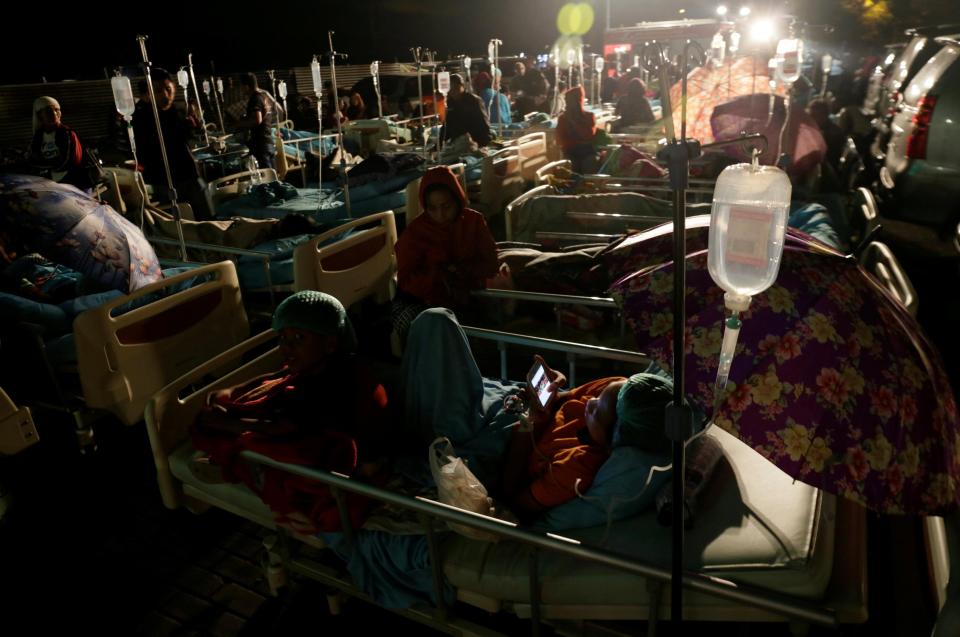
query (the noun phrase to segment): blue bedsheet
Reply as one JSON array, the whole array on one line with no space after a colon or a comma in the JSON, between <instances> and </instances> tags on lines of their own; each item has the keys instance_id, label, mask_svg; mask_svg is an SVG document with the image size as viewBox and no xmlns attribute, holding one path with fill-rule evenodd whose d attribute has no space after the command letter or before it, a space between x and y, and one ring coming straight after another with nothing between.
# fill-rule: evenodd
<instances>
[{"instance_id":1,"label":"blue bedsheet","mask_svg":"<svg viewBox=\"0 0 960 637\"><path fill-rule=\"evenodd\" d=\"M293 144L283 144L284 152L289 156L295 157L302 161L306 151L311 151L316 152L321 146L319 141L315 139L307 143ZM301 131L282 128L280 130L281 137L285 140L305 139L318 136L318 131ZM323 155L325 156L334 152L336 145L333 137L322 138Z\"/></svg>"},{"instance_id":2,"label":"blue bedsheet","mask_svg":"<svg viewBox=\"0 0 960 637\"><path fill-rule=\"evenodd\" d=\"M350 189L352 215L348 216L342 190L332 191L325 187L322 191L316 188L300 188L295 198L265 206L255 196L247 195L231 200L220 205L217 212L219 217L224 218L238 216L261 219L266 218L280 218L291 213L299 213L311 219L325 228L334 227L344 220L366 216L378 212L406 206L405 186L409 179L400 176L383 181L373 182Z\"/></svg>"}]
</instances>

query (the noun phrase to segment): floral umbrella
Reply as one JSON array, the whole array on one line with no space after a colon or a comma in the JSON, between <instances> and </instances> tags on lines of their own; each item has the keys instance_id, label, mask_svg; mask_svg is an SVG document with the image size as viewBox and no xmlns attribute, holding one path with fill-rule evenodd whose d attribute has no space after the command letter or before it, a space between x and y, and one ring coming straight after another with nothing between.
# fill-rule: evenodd
<instances>
[{"instance_id":1,"label":"floral umbrella","mask_svg":"<svg viewBox=\"0 0 960 637\"><path fill-rule=\"evenodd\" d=\"M772 288L754 297L746 314L727 388L714 414L714 386L724 318L723 291L715 285L707 269L707 216L688 221L686 356L685 394L706 413L713 413L713 422L739 438L793 477L881 512L894 513L941 514L954 510L960 500L960 424L951 387L939 356L914 319L889 293L854 261L795 230L788 229L779 275ZM640 266L612 286L642 349L667 370L672 366L672 264L667 255L672 239L668 224L629 245L620 262Z\"/></svg>"},{"instance_id":2,"label":"floral umbrella","mask_svg":"<svg viewBox=\"0 0 960 637\"><path fill-rule=\"evenodd\" d=\"M698 67L689 72L687 76L688 99L687 104L687 136L696 139L705 144L715 141L714 132L711 125L711 119L714 109L719 105L742 96L748 96L758 93L770 93L767 60L754 59L747 55L728 59L723 65L716 67L710 64ZM681 82L677 82L670 88L670 96L676 130L679 135L681 119ZM776 90L779 96L785 93L780 84Z\"/></svg>"},{"instance_id":3,"label":"floral umbrella","mask_svg":"<svg viewBox=\"0 0 960 637\"><path fill-rule=\"evenodd\" d=\"M38 177L5 174L0 176L0 223L14 230L25 244L54 262L77 270L102 287L129 293L160 279L162 275L154 250L139 229L112 209L74 187Z\"/></svg>"}]
</instances>

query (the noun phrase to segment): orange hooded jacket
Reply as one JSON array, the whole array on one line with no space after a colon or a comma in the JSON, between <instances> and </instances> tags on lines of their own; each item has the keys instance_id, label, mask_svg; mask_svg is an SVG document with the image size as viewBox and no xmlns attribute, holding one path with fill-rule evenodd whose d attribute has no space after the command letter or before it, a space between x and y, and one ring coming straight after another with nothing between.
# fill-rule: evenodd
<instances>
[{"instance_id":1,"label":"orange hooded jacket","mask_svg":"<svg viewBox=\"0 0 960 637\"><path fill-rule=\"evenodd\" d=\"M461 211L451 223L443 225L437 223L425 212L411 222L400 236L395 248L398 262L398 288L430 305L447 307L458 305L454 298L464 291L484 288L486 279L498 273L498 263L496 245L482 214L466 207L466 196L457 178L447 166L440 166L428 170L421 182L419 196L421 207L426 210L425 192L432 184L440 184L448 188L460 205Z\"/></svg>"}]
</instances>

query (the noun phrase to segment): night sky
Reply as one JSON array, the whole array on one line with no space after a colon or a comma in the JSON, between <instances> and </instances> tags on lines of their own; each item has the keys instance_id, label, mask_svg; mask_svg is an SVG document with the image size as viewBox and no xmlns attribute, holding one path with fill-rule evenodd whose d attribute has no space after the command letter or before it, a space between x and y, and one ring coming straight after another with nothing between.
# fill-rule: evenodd
<instances>
[{"instance_id":1,"label":"night sky","mask_svg":"<svg viewBox=\"0 0 960 637\"><path fill-rule=\"evenodd\" d=\"M195 65L205 73L213 60L219 73L307 65L313 53L327 49L326 30L334 29L336 48L349 54L351 63L367 63L373 59L410 61L409 47L419 45L452 55L466 53L476 57L484 55L489 37L503 39L502 54L542 52L557 39L556 16L564 0L344 0L336 2L258 2L259 9L252 9L249 0L222 2L198 0L191 2L74 3L70 6L42 6L24 1L4 10L8 35L0 41L4 62L0 83L12 83L103 78L105 68L132 67L141 62L135 35L148 34L148 51L153 63L173 70L186 63L186 53L193 52ZM614 25L646 20L711 17L719 0L612 0ZM827 19L838 13L837 0L795 0L791 3L811 21ZM597 18L586 42L599 46L605 22L605 0L593 0ZM792 4L781 0L752 0L755 11ZM24 27L26 40L9 36L18 23ZM739 1L727 4L739 8Z\"/></svg>"}]
</instances>

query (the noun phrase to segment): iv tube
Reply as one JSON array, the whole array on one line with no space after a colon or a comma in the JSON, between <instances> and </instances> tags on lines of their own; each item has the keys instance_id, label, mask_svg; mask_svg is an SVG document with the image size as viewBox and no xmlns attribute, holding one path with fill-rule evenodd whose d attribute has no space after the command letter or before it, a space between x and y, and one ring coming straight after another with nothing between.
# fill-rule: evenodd
<instances>
[{"instance_id":1,"label":"iv tube","mask_svg":"<svg viewBox=\"0 0 960 637\"><path fill-rule=\"evenodd\" d=\"M318 156L320 161L318 161L318 190L322 193L322 165L323 161L322 114L322 80L320 64L315 54L310 65L312 82L314 93L317 98L318 136ZM318 197L318 205L317 209L319 214L322 197Z\"/></svg>"}]
</instances>

